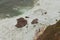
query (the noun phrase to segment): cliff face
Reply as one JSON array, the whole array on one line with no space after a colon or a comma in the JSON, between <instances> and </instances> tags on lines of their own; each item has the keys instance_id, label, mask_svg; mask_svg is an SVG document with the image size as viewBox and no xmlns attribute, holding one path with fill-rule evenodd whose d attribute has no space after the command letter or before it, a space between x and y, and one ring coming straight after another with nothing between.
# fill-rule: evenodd
<instances>
[{"instance_id":1,"label":"cliff face","mask_svg":"<svg viewBox=\"0 0 60 40\"><path fill-rule=\"evenodd\" d=\"M36 40L60 40L60 22L59 20L56 24L48 26L41 36Z\"/></svg>"}]
</instances>

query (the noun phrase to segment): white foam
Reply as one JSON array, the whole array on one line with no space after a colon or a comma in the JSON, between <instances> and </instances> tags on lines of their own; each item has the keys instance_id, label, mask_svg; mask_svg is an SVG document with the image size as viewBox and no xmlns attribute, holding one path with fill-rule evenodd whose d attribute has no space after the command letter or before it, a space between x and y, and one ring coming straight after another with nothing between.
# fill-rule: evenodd
<instances>
[{"instance_id":1,"label":"white foam","mask_svg":"<svg viewBox=\"0 0 60 40\"><path fill-rule=\"evenodd\" d=\"M57 12L60 11L59 6L60 1L58 0L39 0L34 6L33 8L27 11L22 15L16 16L17 17L8 18L0 20L0 39L3 40L33 40L34 35L35 35L37 29L38 31L39 27L40 29L46 26L47 27L49 25L51 25L57 22L55 21L56 19L60 20L60 13ZM21 18L19 17L24 17L26 20L28 20L28 25L26 25L25 27L21 28L16 28L15 25L17 23L16 19ZM39 19L39 23L35 26L37 27L33 27L33 25L31 23L32 20L36 18L37 18ZM46 12L47 10L47 14L43 14L42 16L42 13ZM25 16L29 16L29 18L27 19L25 17ZM41 4L37 6L37 3ZM28 26L28 28L26 28L26 26ZM57 6L57 4L58 4L58 5Z\"/></svg>"}]
</instances>

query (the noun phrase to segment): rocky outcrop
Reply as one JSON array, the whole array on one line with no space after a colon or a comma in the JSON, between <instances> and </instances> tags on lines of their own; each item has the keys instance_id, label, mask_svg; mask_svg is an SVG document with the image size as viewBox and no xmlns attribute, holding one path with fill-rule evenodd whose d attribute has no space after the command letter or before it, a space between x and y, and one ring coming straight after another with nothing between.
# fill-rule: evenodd
<instances>
[{"instance_id":1,"label":"rocky outcrop","mask_svg":"<svg viewBox=\"0 0 60 40\"><path fill-rule=\"evenodd\" d=\"M22 28L23 27L27 24L27 20L23 18L19 18L18 20L17 18L17 24L15 26L18 28Z\"/></svg>"},{"instance_id":2,"label":"rocky outcrop","mask_svg":"<svg viewBox=\"0 0 60 40\"><path fill-rule=\"evenodd\" d=\"M56 24L48 26L44 32L43 33L43 34L38 37L37 40L60 40L60 22L59 20Z\"/></svg>"}]
</instances>

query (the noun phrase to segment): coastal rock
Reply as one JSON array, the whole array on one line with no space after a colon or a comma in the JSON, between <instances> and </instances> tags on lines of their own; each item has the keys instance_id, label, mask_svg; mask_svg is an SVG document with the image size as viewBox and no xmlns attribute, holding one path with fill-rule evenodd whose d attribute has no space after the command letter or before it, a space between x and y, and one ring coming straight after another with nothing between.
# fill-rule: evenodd
<instances>
[{"instance_id":1,"label":"coastal rock","mask_svg":"<svg viewBox=\"0 0 60 40\"><path fill-rule=\"evenodd\" d=\"M36 40L60 40L60 22L59 20L56 24L48 26L45 31L44 31L42 35L39 35L39 38L38 36Z\"/></svg>"},{"instance_id":2,"label":"coastal rock","mask_svg":"<svg viewBox=\"0 0 60 40\"><path fill-rule=\"evenodd\" d=\"M38 19L34 19L31 23L32 24L37 24L38 23Z\"/></svg>"},{"instance_id":3,"label":"coastal rock","mask_svg":"<svg viewBox=\"0 0 60 40\"><path fill-rule=\"evenodd\" d=\"M22 28L23 27L27 24L27 20L23 18L19 18L18 20L17 18L17 24L15 26L18 28Z\"/></svg>"}]
</instances>

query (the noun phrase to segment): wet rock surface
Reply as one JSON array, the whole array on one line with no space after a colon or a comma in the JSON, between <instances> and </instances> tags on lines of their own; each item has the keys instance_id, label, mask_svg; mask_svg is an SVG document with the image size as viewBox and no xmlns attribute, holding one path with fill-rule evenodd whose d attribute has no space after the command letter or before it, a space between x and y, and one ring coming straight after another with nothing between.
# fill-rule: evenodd
<instances>
[{"instance_id":1,"label":"wet rock surface","mask_svg":"<svg viewBox=\"0 0 60 40\"><path fill-rule=\"evenodd\" d=\"M25 18L30 18L27 16L25 16Z\"/></svg>"},{"instance_id":2,"label":"wet rock surface","mask_svg":"<svg viewBox=\"0 0 60 40\"><path fill-rule=\"evenodd\" d=\"M25 26L27 24L27 20L23 19L25 18L20 18L18 19L17 20L17 24L15 25L17 28L21 28Z\"/></svg>"},{"instance_id":3,"label":"wet rock surface","mask_svg":"<svg viewBox=\"0 0 60 40\"><path fill-rule=\"evenodd\" d=\"M60 22L59 20L56 24L48 26L41 36L38 37L37 40L60 40Z\"/></svg>"},{"instance_id":4,"label":"wet rock surface","mask_svg":"<svg viewBox=\"0 0 60 40\"><path fill-rule=\"evenodd\" d=\"M32 19L34 20L30 23L33 24L37 24L38 23L38 19Z\"/></svg>"}]
</instances>

